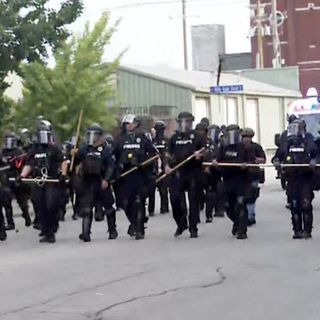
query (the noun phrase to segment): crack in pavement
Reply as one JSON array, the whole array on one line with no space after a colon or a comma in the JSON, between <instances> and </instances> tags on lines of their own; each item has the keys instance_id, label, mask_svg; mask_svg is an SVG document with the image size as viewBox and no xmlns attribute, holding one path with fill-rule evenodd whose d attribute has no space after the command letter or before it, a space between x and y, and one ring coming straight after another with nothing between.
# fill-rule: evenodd
<instances>
[{"instance_id":1,"label":"crack in pavement","mask_svg":"<svg viewBox=\"0 0 320 320\"><path fill-rule=\"evenodd\" d=\"M167 294L173 293L184 290L205 289L223 284L227 278L223 273L221 268L220 267L215 270L216 272L220 277L221 278L217 281L213 282L203 285L193 285L174 288L165 290L157 293L153 293L145 295L138 296L122 301L113 304L103 308L96 312L93 318L93 320L104 320L103 314L107 311L111 311L110 310L119 306L131 303L135 301L145 299L157 297L166 295Z\"/></svg>"},{"instance_id":2,"label":"crack in pavement","mask_svg":"<svg viewBox=\"0 0 320 320\"><path fill-rule=\"evenodd\" d=\"M148 271L144 271L133 274L106 282L101 284L71 292L67 294L63 295L60 295L41 302L30 305L25 306L20 308L5 312L6 313L1 313L0 316L4 316L12 314L31 309L36 307L43 306L44 306L52 302L74 296L78 294L86 292L110 285L123 281L137 277L138 277L151 272L153 270L146 270Z\"/></svg>"}]
</instances>

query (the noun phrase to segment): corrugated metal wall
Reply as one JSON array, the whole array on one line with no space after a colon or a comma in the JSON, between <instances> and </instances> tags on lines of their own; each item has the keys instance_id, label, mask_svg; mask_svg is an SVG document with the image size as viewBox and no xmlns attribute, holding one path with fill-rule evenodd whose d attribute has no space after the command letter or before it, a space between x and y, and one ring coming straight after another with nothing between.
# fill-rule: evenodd
<instances>
[{"instance_id":1,"label":"corrugated metal wall","mask_svg":"<svg viewBox=\"0 0 320 320\"><path fill-rule=\"evenodd\" d=\"M171 116L174 117L181 111L188 111L192 112L192 93L190 89L181 87L173 84L146 76L124 70L119 69L117 73L117 94L122 107L126 106L136 110L140 108L142 110L141 114L148 114L149 107L156 106L172 107Z\"/></svg>"}]
</instances>

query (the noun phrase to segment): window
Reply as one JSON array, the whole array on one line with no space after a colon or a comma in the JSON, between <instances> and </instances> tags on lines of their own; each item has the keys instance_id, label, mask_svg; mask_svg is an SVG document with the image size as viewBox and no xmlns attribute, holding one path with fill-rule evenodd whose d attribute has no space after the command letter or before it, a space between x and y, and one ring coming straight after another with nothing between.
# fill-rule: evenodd
<instances>
[{"instance_id":1,"label":"window","mask_svg":"<svg viewBox=\"0 0 320 320\"><path fill-rule=\"evenodd\" d=\"M260 131L259 124L259 116L258 99L248 99L246 100L245 113L245 126L253 129L255 133L255 137L252 139L257 142L261 141L260 140L259 131Z\"/></svg>"},{"instance_id":2,"label":"window","mask_svg":"<svg viewBox=\"0 0 320 320\"><path fill-rule=\"evenodd\" d=\"M225 97L224 114L225 120L225 124L227 125L234 124L238 124L238 102L237 98L233 97Z\"/></svg>"},{"instance_id":3,"label":"window","mask_svg":"<svg viewBox=\"0 0 320 320\"><path fill-rule=\"evenodd\" d=\"M206 117L209 118L210 100L209 98L201 97L196 97L195 104L194 112L195 120L195 124L199 123L200 122L202 118Z\"/></svg>"}]
</instances>

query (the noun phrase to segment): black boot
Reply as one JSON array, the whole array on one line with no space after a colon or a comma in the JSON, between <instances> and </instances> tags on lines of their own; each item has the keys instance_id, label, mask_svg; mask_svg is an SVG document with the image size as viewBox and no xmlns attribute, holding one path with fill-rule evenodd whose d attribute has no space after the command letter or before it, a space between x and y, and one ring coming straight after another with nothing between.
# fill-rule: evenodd
<instances>
[{"instance_id":1,"label":"black boot","mask_svg":"<svg viewBox=\"0 0 320 320\"><path fill-rule=\"evenodd\" d=\"M82 232L79 236L79 239L84 241L85 242L90 242L91 240L90 234L91 232L91 223L92 221L90 217L89 216L85 216L83 219L82 224Z\"/></svg>"},{"instance_id":2,"label":"black boot","mask_svg":"<svg viewBox=\"0 0 320 320\"><path fill-rule=\"evenodd\" d=\"M109 240L113 240L117 239L118 235L118 233L116 229L109 231Z\"/></svg>"},{"instance_id":3,"label":"black boot","mask_svg":"<svg viewBox=\"0 0 320 320\"><path fill-rule=\"evenodd\" d=\"M40 238L39 242L42 243L55 243L56 241L55 235L53 234L49 234L51 235L46 235Z\"/></svg>"},{"instance_id":4,"label":"black boot","mask_svg":"<svg viewBox=\"0 0 320 320\"><path fill-rule=\"evenodd\" d=\"M192 227L191 229L190 227L190 238L197 238L198 236L198 231L196 227Z\"/></svg>"},{"instance_id":5,"label":"black boot","mask_svg":"<svg viewBox=\"0 0 320 320\"><path fill-rule=\"evenodd\" d=\"M127 232L130 237L134 237L135 235L135 230L134 226L130 224L128 228L128 231Z\"/></svg>"},{"instance_id":6,"label":"black boot","mask_svg":"<svg viewBox=\"0 0 320 320\"><path fill-rule=\"evenodd\" d=\"M32 223L31 220L30 216L29 211L28 209L24 209L23 212L22 217L24 218L25 222L25 226L27 227L31 226Z\"/></svg>"},{"instance_id":7,"label":"black boot","mask_svg":"<svg viewBox=\"0 0 320 320\"><path fill-rule=\"evenodd\" d=\"M7 234L5 229L4 228L0 230L0 241L5 241L7 238Z\"/></svg>"}]
</instances>

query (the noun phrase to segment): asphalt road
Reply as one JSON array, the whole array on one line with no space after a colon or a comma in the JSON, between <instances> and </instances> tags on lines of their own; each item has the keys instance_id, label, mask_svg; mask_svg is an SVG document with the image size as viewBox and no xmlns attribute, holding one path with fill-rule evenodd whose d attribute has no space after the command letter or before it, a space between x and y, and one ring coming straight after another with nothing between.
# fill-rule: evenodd
<instances>
[{"instance_id":1,"label":"asphalt road","mask_svg":"<svg viewBox=\"0 0 320 320\"><path fill-rule=\"evenodd\" d=\"M264 185L257 209L257 225L248 231L249 239L244 241L234 239L231 235L231 223L227 218L214 220L212 224L202 223L199 227L199 239L190 239L187 232L179 240L173 237L175 225L171 215L157 215L149 222L145 240L137 241L128 237L126 233L128 224L123 213L118 214L119 239L112 241L107 241L106 222L94 223L91 243L83 243L78 240L81 225L80 221L72 222L70 212L66 222L62 223L55 244L39 244L36 230L24 228L22 218L16 218L19 232L10 232L7 241L0 244L0 320L79 320L83 319L102 320L169 320L173 319L194 320L220 319L227 320L287 319L294 320L318 320L320 312L319 294L320 288L320 236L319 219L320 205L318 195L314 201L315 213L315 226L312 240L292 240L292 235L289 212L284 208L285 196L276 183Z\"/></svg>"}]
</instances>

